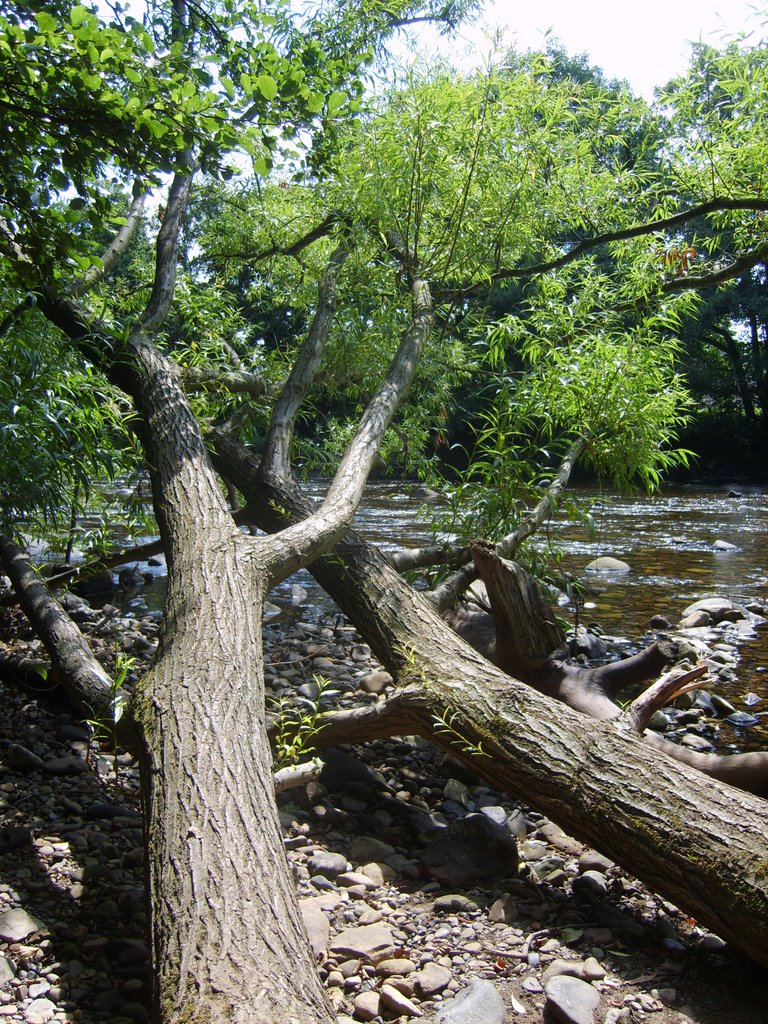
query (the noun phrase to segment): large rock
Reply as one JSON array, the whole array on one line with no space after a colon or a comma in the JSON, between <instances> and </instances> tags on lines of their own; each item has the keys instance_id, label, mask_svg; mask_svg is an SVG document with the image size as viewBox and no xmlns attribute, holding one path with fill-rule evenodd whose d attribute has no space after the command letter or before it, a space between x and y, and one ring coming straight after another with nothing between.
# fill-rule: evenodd
<instances>
[{"instance_id":1,"label":"large rock","mask_svg":"<svg viewBox=\"0 0 768 1024\"><path fill-rule=\"evenodd\" d=\"M349 959L369 959L377 962L390 956L396 944L391 929L385 925L378 923L345 929L330 942L330 950L332 954Z\"/></svg>"},{"instance_id":2,"label":"large rock","mask_svg":"<svg viewBox=\"0 0 768 1024\"><path fill-rule=\"evenodd\" d=\"M422 852L421 863L425 872L445 885L460 888L516 876L518 872L519 861L517 843L506 827L498 825L483 814L473 814L453 823L439 833Z\"/></svg>"},{"instance_id":3,"label":"large rock","mask_svg":"<svg viewBox=\"0 0 768 1024\"><path fill-rule=\"evenodd\" d=\"M504 1003L498 991L490 981L475 979L451 1001L441 1007L435 1018L435 1024L505 1024L507 1017Z\"/></svg>"},{"instance_id":4,"label":"large rock","mask_svg":"<svg viewBox=\"0 0 768 1024\"><path fill-rule=\"evenodd\" d=\"M324 913L324 909L335 904L335 898L327 896L319 896L299 900L299 906L309 937L312 948L316 956L322 954L328 947L330 936L330 922L328 916Z\"/></svg>"},{"instance_id":5,"label":"large rock","mask_svg":"<svg viewBox=\"0 0 768 1024\"><path fill-rule=\"evenodd\" d=\"M697 613L704 612L709 616L711 622L718 623L734 612L734 606L732 602L726 599L715 597L699 600L688 606L683 610L682 617L685 619Z\"/></svg>"},{"instance_id":6,"label":"large rock","mask_svg":"<svg viewBox=\"0 0 768 1024\"><path fill-rule=\"evenodd\" d=\"M546 982L545 991L546 999L544 1013L545 1024L594 1024L596 1012L600 1001L599 993L588 983L577 978L564 975L559 975Z\"/></svg>"},{"instance_id":7,"label":"large rock","mask_svg":"<svg viewBox=\"0 0 768 1024\"><path fill-rule=\"evenodd\" d=\"M8 749L6 753L5 760L8 767L16 771L25 772L30 772L42 768L44 762L38 755L19 744L12 744Z\"/></svg>"},{"instance_id":8,"label":"large rock","mask_svg":"<svg viewBox=\"0 0 768 1024\"><path fill-rule=\"evenodd\" d=\"M43 929L45 925L21 908L17 908L3 912L0 916L0 939L7 942L21 942L32 934Z\"/></svg>"},{"instance_id":9,"label":"large rock","mask_svg":"<svg viewBox=\"0 0 768 1024\"><path fill-rule=\"evenodd\" d=\"M596 572L605 572L626 573L631 571L631 567L625 562L610 556L602 556L595 559L585 567L585 571Z\"/></svg>"}]
</instances>

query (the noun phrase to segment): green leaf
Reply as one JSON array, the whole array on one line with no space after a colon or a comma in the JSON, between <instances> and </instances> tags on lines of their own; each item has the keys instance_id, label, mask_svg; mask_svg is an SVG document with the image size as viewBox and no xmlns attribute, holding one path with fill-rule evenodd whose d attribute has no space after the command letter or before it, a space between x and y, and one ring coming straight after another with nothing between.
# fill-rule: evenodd
<instances>
[{"instance_id":1,"label":"green leaf","mask_svg":"<svg viewBox=\"0 0 768 1024\"><path fill-rule=\"evenodd\" d=\"M348 96L346 92L339 90L335 90L328 99L327 112L329 116L334 116L346 103L348 99Z\"/></svg>"},{"instance_id":2,"label":"green leaf","mask_svg":"<svg viewBox=\"0 0 768 1024\"><path fill-rule=\"evenodd\" d=\"M254 86L266 100L271 101L277 96L278 90L277 82L271 76L265 75L259 75L254 82Z\"/></svg>"},{"instance_id":3,"label":"green leaf","mask_svg":"<svg viewBox=\"0 0 768 1024\"><path fill-rule=\"evenodd\" d=\"M76 5L72 10L70 14L70 21L73 26L77 27L83 24L89 16L90 13L87 8L81 5Z\"/></svg>"}]
</instances>

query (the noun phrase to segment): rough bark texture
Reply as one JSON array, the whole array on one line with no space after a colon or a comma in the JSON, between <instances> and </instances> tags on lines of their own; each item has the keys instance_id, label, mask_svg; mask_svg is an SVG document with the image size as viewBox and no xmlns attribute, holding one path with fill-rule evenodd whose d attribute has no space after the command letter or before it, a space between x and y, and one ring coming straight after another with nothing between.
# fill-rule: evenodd
<instances>
[{"instance_id":1,"label":"rough bark texture","mask_svg":"<svg viewBox=\"0 0 768 1024\"><path fill-rule=\"evenodd\" d=\"M153 669L142 678L126 713L137 725L147 836L147 873L155 988L153 1013L156 1024L253 1024L329 1024L331 1019L299 910L279 827L265 724L261 616L268 564L275 566L273 539L242 536L232 521L199 430L179 384L177 371L139 330L104 364L113 381L133 397L151 476L154 505L168 564L168 597L158 656ZM104 355L100 340L73 302L45 295L41 304L52 320L97 359Z\"/></svg>"},{"instance_id":2,"label":"rough bark texture","mask_svg":"<svg viewBox=\"0 0 768 1024\"><path fill-rule=\"evenodd\" d=\"M351 741L408 732L424 735L462 759L494 786L512 793L537 808L570 834L608 855L650 887L768 966L768 802L708 778L660 752L651 754L642 740L616 723L594 721L508 677L452 636L415 593L408 617L410 642L415 646L415 667L401 674L404 684L389 705L335 721L323 742ZM440 730L439 718L458 711L454 724L463 737L463 744ZM471 755L479 745L485 754Z\"/></svg>"},{"instance_id":3,"label":"rough bark texture","mask_svg":"<svg viewBox=\"0 0 768 1024\"><path fill-rule=\"evenodd\" d=\"M135 400L146 423L152 424L145 441L153 475L156 508L168 555L169 583L164 629L157 663L139 684L131 709L143 732L142 777L145 791L153 960L156 976L155 1015L162 1024L208 1024L212 1021L300 1024L330 1020L295 897L295 891L284 853L274 799L271 756L266 743L261 628L265 574L258 569L257 542L237 532L171 369L152 347L138 342L135 347L142 383Z\"/></svg>"}]
</instances>

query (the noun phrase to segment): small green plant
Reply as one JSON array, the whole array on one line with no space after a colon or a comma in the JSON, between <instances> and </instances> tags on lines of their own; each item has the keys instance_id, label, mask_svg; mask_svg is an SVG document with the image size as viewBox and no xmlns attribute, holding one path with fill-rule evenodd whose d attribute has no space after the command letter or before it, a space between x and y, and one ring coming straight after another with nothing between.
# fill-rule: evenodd
<instances>
[{"instance_id":1,"label":"small green plant","mask_svg":"<svg viewBox=\"0 0 768 1024\"><path fill-rule=\"evenodd\" d=\"M117 729L123 714L127 698L123 691L123 687L129 672L135 663L135 659L118 653L116 660L109 693L109 701L110 715L97 718L84 720L89 730L91 741L98 743L104 742L110 746L113 756L113 767L116 784L119 784L117 755ZM89 742L88 759L90 763L91 751Z\"/></svg>"},{"instance_id":2,"label":"small green plant","mask_svg":"<svg viewBox=\"0 0 768 1024\"><path fill-rule=\"evenodd\" d=\"M482 743L474 744L459 731L455 724L460 715L459 711L448 707L443 714L436 713L431 716L436 732L448 736L451 742L465 753L474 757L479 756L488 756L482 747Z\"/></svg>"},{"instance_id":3,"label":"small green plant","mask_svg":"<svg viewBox=\"0 0 768 1024\"><path fill-rule=\"evenodd\" d=\"M329 689L331 683L322 676L314 675L313 679L319 691L314 699L302 698L298 703L285 698L267 698L271 713L274 717L273 750L274 771L294 765L308 759L314 752L313 740L319 731L319 723L326 713L320 707L322 699L338 695L338 690Z\"/></svg>"}]
</instances>

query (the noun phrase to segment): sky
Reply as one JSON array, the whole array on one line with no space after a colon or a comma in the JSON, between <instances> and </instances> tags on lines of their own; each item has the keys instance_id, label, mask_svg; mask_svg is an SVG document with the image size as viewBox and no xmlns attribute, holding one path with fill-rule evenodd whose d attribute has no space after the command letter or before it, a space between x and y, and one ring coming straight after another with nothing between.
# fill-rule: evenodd
<instances>
[{"instance_id":1,"label":"sky","mask_svg":"<svg viewBox=\"0 0 768 1024\"><path fill-rule=\"evenodd\" d=\"M627 79L636 93L651 100L655 88L686 69L691 42L700 40L719 47L728 38L742 32L751 33L749 44L754 45L768 37L768 2L740 0L573 0L487 0L481 20L488 26L504 28L504 40L520 50L541 48L548 30L573 54L588 53L592 63L602 68L608 78ZM474 63L471 53L481 56L492 52L491 33L485 34L478 24L462 30L459 39L451 42L446 54L463 65L465 60Z\"/></svg>"}]
</instances>

